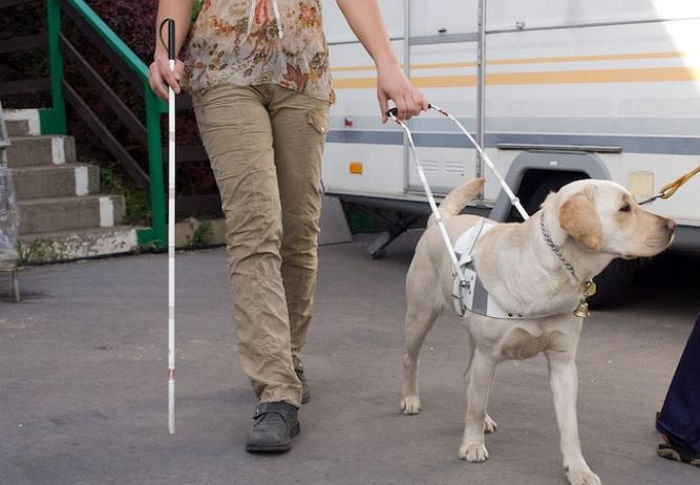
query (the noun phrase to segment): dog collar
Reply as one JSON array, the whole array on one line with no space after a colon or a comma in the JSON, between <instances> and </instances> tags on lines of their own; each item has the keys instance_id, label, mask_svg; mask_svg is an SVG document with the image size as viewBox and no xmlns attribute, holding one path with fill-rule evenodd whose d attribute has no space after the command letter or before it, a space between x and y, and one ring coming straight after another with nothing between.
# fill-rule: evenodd
<instances>
[{"instance_id":1,"label":"dog collar","mask_svg":"<svg viewBox=\"0 0 700 485\"><path fill-rule=\"evenodd\" d=\"M557 257L562 263L572 277L578 282L579 280L577 276L573 267L565 257L564 257L559 248L554 242L551 236L545 227L544 222L544 210L542 210L540 214L540 224L541 232L544 238L546 243L550 249Z\"/></svg>"},{"instance_id":2,"label":"dog collar","mask_svg":"<svg viewBox=\"0 0 700 485\"><path fill-rule=\"evenodd\" d=\"M546 229L544 223L544 209L540 214L540 225L541 231L546 243L554 254L562 263L574 280L582 285L582 295L576 308L573 313L575 316L583 318L590 316L589 306L586 299L596 294L596 286L592 278L588 278L585 282L581 283L575 272L574 268L562 254L560 249L554 242L551 236Z\"/></svg>"}]
</instances>

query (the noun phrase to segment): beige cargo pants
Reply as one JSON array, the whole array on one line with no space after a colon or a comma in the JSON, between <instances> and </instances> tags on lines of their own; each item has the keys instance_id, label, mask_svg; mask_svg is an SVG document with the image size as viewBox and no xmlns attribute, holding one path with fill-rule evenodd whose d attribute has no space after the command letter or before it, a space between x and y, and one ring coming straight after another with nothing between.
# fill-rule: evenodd
<instances>
[{"instance_id":1,"label":"beige cargo pants","mask_svg":"<svg viewBox=\"0 0 700 485\"><path fill-rule=\"evenodd\" d=\"M226 222L226 235L234 314L237 327L240 362L261 402L285 401L297 407L301 405L301 385L293 368L292 353L298 353L304 345L311 318L316 281L318 236L321 201L321 159L328 122L329 103L274 85L240 87L223 85L193 94L194 108L200 132L220 191Z\"/></svg>"}]
</instances>

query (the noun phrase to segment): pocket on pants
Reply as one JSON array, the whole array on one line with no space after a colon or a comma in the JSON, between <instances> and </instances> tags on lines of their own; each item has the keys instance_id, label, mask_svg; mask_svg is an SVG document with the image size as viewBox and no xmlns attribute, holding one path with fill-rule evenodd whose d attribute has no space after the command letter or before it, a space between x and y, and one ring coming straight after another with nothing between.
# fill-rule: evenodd
<instances>
[{"instance_id":1,"label":"pocket on pants","mask_svg":"<svg viewBox=\"0 0 700 485\"><path fill-rule=\"evenodd\" d=\"M322 110L313 110L309 111L307 119L309 124L321 135L326 135L328 131L328 112L327 108Z\"/></svg>"}]
</instances>

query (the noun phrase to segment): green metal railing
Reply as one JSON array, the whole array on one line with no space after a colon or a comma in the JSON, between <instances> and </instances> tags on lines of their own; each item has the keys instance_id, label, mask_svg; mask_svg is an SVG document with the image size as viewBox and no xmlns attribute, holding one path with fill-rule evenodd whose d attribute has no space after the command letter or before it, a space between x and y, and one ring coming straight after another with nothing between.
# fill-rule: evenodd
<instances>
[{"instance_id":1,"label":"green metal railing","mask_svg":"<svg viewBox=\"0 0 700 485\"><path fill-rule=\"evenodd\" d=\"M64 78L63 67L63 57L60 49L61 27L61 2L73 8L107 44L112 51L122 60L143 84L146 119L150 206L151 206L151 227L138 231L138 241L140 245L164 246L167 239L167 232L162 149L161 115L167 112L167 104L158 98L151 90L148 81L148 68L144 63L99 16L84 0L47 0L49 54L51 67L51 80L52 108L40 110L40 116L42 133L66 134L66 105L63 89Z\"/></svg>"}]
</instances>

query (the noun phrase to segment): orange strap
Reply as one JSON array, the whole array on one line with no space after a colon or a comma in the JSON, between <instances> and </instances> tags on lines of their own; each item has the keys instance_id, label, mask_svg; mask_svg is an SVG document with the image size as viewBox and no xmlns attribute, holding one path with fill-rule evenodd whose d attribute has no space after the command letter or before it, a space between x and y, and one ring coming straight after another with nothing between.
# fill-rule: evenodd
<instances>
[{"instance_id":1,"label":"orange strap","mask_svg":"<svg viewBox=\"0 0 700 485\"><path fill-rule=\"evenodd\" d=\"M673 195L677 190L681 186L689 180L698 173L700 173L700 165L689 172L683 175L677 179L662 187L659 193L659 197L663 199L667 199Z\"/></svg>"}]
</instances>

